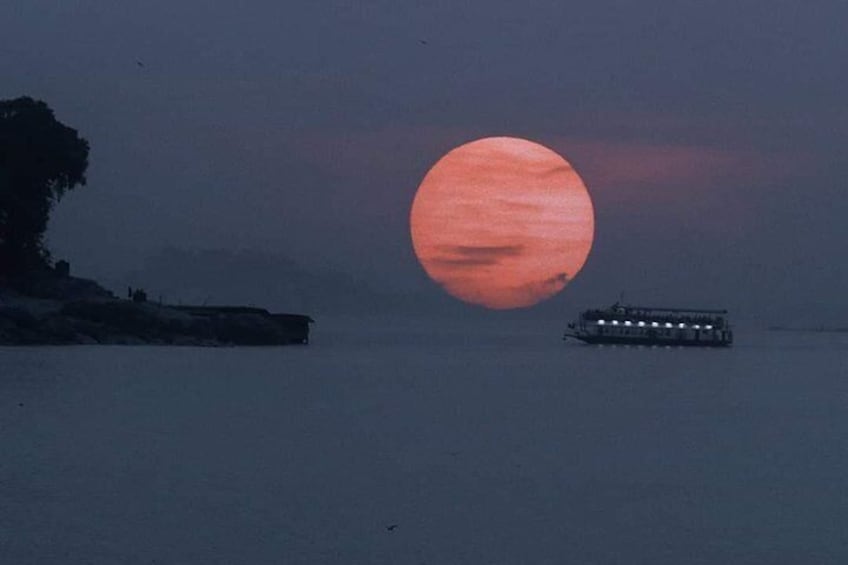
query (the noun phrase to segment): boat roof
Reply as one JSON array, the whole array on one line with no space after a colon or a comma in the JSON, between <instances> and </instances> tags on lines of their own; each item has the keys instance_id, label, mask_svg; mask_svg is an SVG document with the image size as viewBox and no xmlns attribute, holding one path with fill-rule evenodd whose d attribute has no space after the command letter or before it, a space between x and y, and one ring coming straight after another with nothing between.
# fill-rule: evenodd
<instances>
[{"instance_id":1,"label":"boat roof","mask_svg":"<svg viewBox=\"0 0 848 565\"><path fill-rule=\"evenodd\" d=\"M621 307L627 310L652 311L657 312L686 313L711 314L726 314L729 312L724 309L705 309L683 308L656 307L625 305L617 305L612 308Z\"/></svg>"}]
</instances>

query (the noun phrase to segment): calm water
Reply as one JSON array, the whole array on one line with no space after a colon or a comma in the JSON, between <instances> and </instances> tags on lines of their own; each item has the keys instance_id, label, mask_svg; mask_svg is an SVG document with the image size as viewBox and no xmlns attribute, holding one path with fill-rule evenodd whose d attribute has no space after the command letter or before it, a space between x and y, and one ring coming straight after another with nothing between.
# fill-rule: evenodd
<instances>
[{"instance_id":1,"label":"calm water","mask_svg":"<svg viewBox=\"0 0 848 565\"><path fill-rule=\"evenodd\" d=\"M738 334L739 345L729 351L568 346L558 340L559 328L424 331L407 326L361 335L323 328L309 348L225 349L94 347L0 349L0 562L14 564L112 564L121 563L260 564L643 563L650 564L747 563L848 563L848 335Z\"/></svg>"}]
</instances>

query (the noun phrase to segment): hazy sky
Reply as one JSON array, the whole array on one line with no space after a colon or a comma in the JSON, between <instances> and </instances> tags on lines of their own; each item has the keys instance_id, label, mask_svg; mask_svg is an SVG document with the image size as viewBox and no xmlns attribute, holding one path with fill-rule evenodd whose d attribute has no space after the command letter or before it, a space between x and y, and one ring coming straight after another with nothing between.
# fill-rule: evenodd
<instances>
[{"instance_id":1,"label":"hazy sky","mask_svg":"<svg viewBox=\"0 0 848 565\"><path fill-rule=\"evenodd\" d=\"M848 4L841 1L592 1L270 2L8 0L0 4L0 99L27 94L48 101L61 121L78 129L92 144L89 186L70 194L57 210L49 234L56 255L70 258L77 274L109 278L131 270L164 247L258 251L291 258L309 268L346 272L379 289L403 289L424 300L443 300L442 292L427 280L411 251L407 216L416 188L430 165L451 148L477 137L510 134L543 143L565 156L583 177L594 200L597 230L594 248L582 273L560 296L535 308L566 313L615 298L622 289L635 301L691 303L732 307L743 315L770 319L783 305L848 320L846 243L848 114L848 41L844 33Z\"/></svg>"}]
</instances>

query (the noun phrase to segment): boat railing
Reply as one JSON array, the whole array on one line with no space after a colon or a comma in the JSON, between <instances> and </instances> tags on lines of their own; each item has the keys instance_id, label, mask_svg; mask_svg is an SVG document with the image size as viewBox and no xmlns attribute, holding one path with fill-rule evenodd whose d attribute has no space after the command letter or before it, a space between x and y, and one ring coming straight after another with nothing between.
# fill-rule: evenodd
<instances>
[{"instance_id":1,"label":"boat railing","mask_svg":"<svg viewBox=\"0 0 848 565\"><path fill-rule=\"evenodd\" d=\"M631 321L633 323L644 322L649 323L656 322L662 324L671 323L675 324L684 323L688 325L713 325L716 329L729 327L725 316L697 315L693 316L687 315L652 315L647 312L636 312L632 311L624 314L608 311L594 310L584 312L580 317L582 321L598 321L602 320L610 322L614 321L619 322Z\"/></svg>"}]
</instances>

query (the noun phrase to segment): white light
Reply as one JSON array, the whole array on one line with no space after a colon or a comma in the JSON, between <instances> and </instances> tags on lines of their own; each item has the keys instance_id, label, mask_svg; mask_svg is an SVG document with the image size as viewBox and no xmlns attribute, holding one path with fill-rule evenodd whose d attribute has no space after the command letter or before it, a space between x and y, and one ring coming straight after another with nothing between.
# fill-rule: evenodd
<instances>
[{"instance_id":1,"label":"white light","mask_svg":"<svg viewBox=\"0 0 848 565\"><path fill-rule=\"evenodd\" d=\"M643 321L639 321L638 324L638 326L643 327L645 326L645 322Z\"/></svg>"},{"instance_id":2,"label":"white light","mask_svg":"<svg viewBox=\"0 0 848 565\"><path fill-rule=\"evenodd\" d=\"M597 321L598 325L604 325L606 323L604 319L603 321L602 319Z\"/></svg>"},{"instance_id":3,"label":"white light","mask_svg":"<svg viewBox=\"0 0 848 565\"><path fill-rule=\"evenodd\" d=\"M680 328L684 328L687 326L683 323L681 323L677 326Z\"/></svg>"},{"instance_id":4,"label":"white light","mask_svg":"<svg viewBox=\"0 0 848 565\"><path fill-rule=\"evenodd\" d=\"M659 327L659 323L657 322L652 322L652 327Z\"/></svg>"},{"instance_id":5,"label":"white light","mask_svg":"<svg viewBox=\"0 0 848 565\"><path fill-rule=\"evenodd\" d=\"M714 329L712 325L707 325L706 324L705 329L710 330Z\"/></svg>"},{"instance_id":6,"label":"white light","mask_svg":"<svg viewBox=\"0 0 848 565\"><path fill-rule=\"evenodd\" d=\"M672 324L667 322L665 325L666 328L671 328L672 326Z\"/></svg>"},{"instance_id":7,"label":"white light","mask_svg":"<svg viewBox=\"0 0 848 565\"><path fill-rule=\"evenodd\" d=\"M700 329L700 325L697 324L693 326L694 328L694 329L698 330Z\"/></svg>"},{"instance_id":8,"label":"white light","mask_svg":"<svg viewBox=\"0 0 848 565\"><path fill-rule=\"evenodd\" d=\"M630 321L625 321L625 325L627 326L631 326L632 324L632 322Z\"/></svg>"},{"instance_id":9,"label":"white light","mask_svg":"<svg viewBox=\"0 0 848 565\"><path fill-rule=\"evenodd\" d=\"M615 320L611 323L614 325L618 325L618 321L616 320Z\"/></svg>"}]
</instances>

